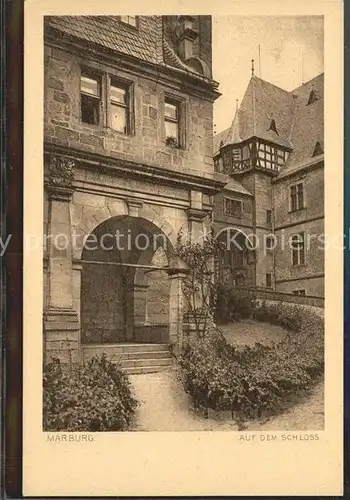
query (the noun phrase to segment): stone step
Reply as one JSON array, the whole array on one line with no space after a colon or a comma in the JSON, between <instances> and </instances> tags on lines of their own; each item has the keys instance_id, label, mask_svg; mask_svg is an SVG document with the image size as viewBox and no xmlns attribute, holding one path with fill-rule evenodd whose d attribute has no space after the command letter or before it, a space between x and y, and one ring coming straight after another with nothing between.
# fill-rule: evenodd
<instances>
[{"instance_id":1,"label":"stone step","mask_svg":"<svg viewBox=\"0 0 350 500\"><path fill-rule=\"evenodd\" d=\"M123 344L119 343L117 344L93 344L83 345L82 348L83 353L88 355L89 358L95 355L102 355L104 352L108 358L110 353L116 354L133 353L160 351L169 351L169 347L168 344L150 343L127 343Z\"/></svg>"},{"instance_id":2,"label":"stone step","mask_svg":"<svg viewBox=\"0 0 350 500\"><path fill-rule=\"evenodd\" d=\"M168 365L164 366L151 366L135 367L131 367L123 369L123 371L130 375L144 374L151 373L156 373L162 371L168 371L173 369L173 365Z\"/></svg>"},{"instance_id":3,"label":"stone step","mask_svg":"<svg viewBox=\"0 0 350 500\"><path fill-rule=\"evenodd\" d=\"M124 362L130 359L171 359L171 355L169 350L165 350L161 351L159 350L157 351L133 352L122 352L108 351L104 351L106 355L108 360L116 362L121 361L119 362ZM83 352L85 362L90 359L96 354L92 351L87 350Z\"/></svg>"},{"instance_id":4,"label":"stone step","mask_svg":"<svg viewBox=\"0 0 350 500\"><path fill-rule=\"evenodd\" d=\"M119 364L122 370L129 374L154 373L172 368L173 362L168 344L159 344L151 343L149 344L103 344L85 345L82 347L84 363L96 355L106 354L108 360Z\"/></svg>"},{"instance_id":5,"label":"stone step","mask_svg":"<svg viewBox=\"0 0 350 500\"><path fill-rule=\"evenodd\" d=\"M169 350L158 350L154 351L150 351L130 352L124 352L120 354L118 352L118 356L121 356L122 361L126 360L131 359L162 359L167 358L171 359L171 355Z\"/></svg>"},{"instance_id":6,"label":"stone step","mask_svg":"<svg viewBox=\"0 0 350 500\"><path fill-rule=\"evenodd\" d=\"M146 358L132 359L122 360L120 365L122 369L134 367L149 367L153 366L155 367L168 366L172 366L172 360L171 356L166 358L160 359L150 359Z\"/></svg>"}]
</instances>

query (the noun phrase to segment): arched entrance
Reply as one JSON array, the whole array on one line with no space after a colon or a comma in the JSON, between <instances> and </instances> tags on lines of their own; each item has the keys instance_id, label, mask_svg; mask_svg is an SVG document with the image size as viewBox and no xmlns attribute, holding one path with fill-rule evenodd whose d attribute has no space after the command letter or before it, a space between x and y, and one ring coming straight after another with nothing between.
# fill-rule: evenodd
<instances>
[{"instance_id":1,"label":"arched entrance","mask_svg":"<svg viewBox=\"0 0 350 500\"><path fill-rule=\"evenodd\" d=\"M254 269L255 257L252 243L246 234L242 230L235 228L225 228L217 234L217 239L224 245L220 255L218 266L218 279L230 286L244 287L254 285Z\"/></svg>"},{"instance_id":2,"label":"arched entrance","mask_svg":"<svg viewBox=\"0 0 350 500\"><path fill-rule=\"evenodd\" d=\"M113 217L101 223L93 230L85 244L81 258L82 267L81 274L81 344L101 343L108 344L136 342L140 343L169 343L170 287L170 280L167 272L172 260L173 248L168 238L155 224L143 218L124 215Z\"/></svg>"}]
</instances>

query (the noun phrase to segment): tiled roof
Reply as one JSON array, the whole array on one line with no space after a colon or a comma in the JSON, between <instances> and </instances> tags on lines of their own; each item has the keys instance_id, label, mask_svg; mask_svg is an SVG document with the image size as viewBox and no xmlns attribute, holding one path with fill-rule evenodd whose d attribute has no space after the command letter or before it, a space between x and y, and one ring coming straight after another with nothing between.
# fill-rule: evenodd
<instances>
[{"instance_id":1,"label":"tiled roof","mask_svg":"<svg viewBox=\"0 0 350 500\"><path fill-rule=\"evenodd\" d=\"M181 69L188 71L189 67L185 64L166 41L167 40L163 40L163 49L164 61L165 63L178 68Z\"/></svg>"},{"instance_id":2,"label":"tiled roof","mask_svg":"<svg viewBox=\"0 0 350 500\"><path fill-rule=\"evenodd\" d=\"M225 145L236 143L238 138L240 142L255 136L279 144L286 147L290 147L289 135L291 123L293 115L293 96L288 92L255 76L252 76L239 109L235 116L226 139ZM272 119L274 119L277 127L277 133L269 129Z\"/></svg>"},{"instance_id":3,"label":"tiled roof","mask_svg":"<svg viewBox=\"0 0 350 500\"><path fill-rule=\"evenodd\" d=\"M280 175L285 175L295 170L300 170L306 163L318 161L324 155L313 156L314 151L317 141L323 148L324 134L324 73L313 79L294 90L293 93L296 96L293 120L291 127L291 141L293 145L293 150L289 156L285 166ZM317 100L310 104L308 104L309 97L312 90L316 90Z\"/></svg>"},{"instance_id":4,"label":"tiled roof","mask_svg":"<svg viewBox=\"0 0 350 500\"><path fill-rule=\"evenodd\" d=\"M223 143L225 142L230 130L230 127L213 136L213 146L214 156L219 152L221 140Z\"/></svg>"},{"instance_id":5,"label":"tiled roof","mask_svg":"<svg viewBox=\"0 0 350 500\"><path fill-rule=\"evenodd\" d=\"M119 21L119 16L51 16L48 21L50 26L68 35L82 39L115 51L139 58L146 61L157 64L163 61L162 36L162 20L160 16L139 16L138 30Z\"/></svg>"},{"instance_id":6,"label":"tiled roof","mask_svg":"<svg viewBox=\"0 0 350 500\"><path fill-rule=\"evenodd\" d=\"M224 187L224 190L243 194L251 196L253 195L236 179L231 178L230 176L227 176L227 183Z\"/></svg>"},{"instance_id":7,"label":"tiled roof","mask_svg":"<svg viewBox=\"0 0 350 500\"><path fill-rule=\"evenodd\" d=\"M163 53L164 63L168 66L174 67L181 70L194 75L198 78L203 79L201 80L211 81L211 78L206 77L202 73L198 73L194 67L186 64L176 53L173 49L167 42L164 38L163 43Z\"/></svg>"},{"instance_id":8,"label":"tiled roof","mask_svg":"<svg viewBox=\"0 0 350 500\"><path fill-rule=\"evenodd\" d=\"M139 16L137 29L124 23L120 22L119 16L53 16L48 19L48 25L57 30L64 33L69 36L85 40L94 44L156 64L164 65L173 67L194 75L199 78L207 81L212 80L196 72L195 68L186 64L174 51L163 37L163 29L161 16Z\"/></svg>"},{"instance_id":9,"label":"tiled roof","mask_svg":"<svg viewBox=\"0 0 350 500\"><path fill-rule=\"evenodd\" d=\"M229 128L214 136L214 155L218 153L221 141L225 145L238 143L255 136L291 149L288 159L280 174L281 176L293 169L299 169L306 163L317 161L317 156L312 156L317 142L323 147L323 89L324 75L322 74L290 92L280 88L255 76L251 78L241 104ZM313 89L317 99L308 105L310 94ZM270 129L272 119L275 121L277 133Z\"/></svg>"}]
</instances>

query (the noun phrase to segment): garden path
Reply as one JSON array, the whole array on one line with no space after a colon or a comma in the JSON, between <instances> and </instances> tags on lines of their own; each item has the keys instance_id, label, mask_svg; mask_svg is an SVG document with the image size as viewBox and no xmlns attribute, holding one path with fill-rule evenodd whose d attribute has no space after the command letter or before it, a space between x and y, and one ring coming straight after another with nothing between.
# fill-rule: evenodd
<instances>
[{"instance_id":1,"label":"garden path","mask_svg":"<svg viewBox=\"0 0 350 500\"><path fill-rule=\"evenodd\" d=\"M135 431L222 431L226 430L237 431L239 427L226 416L215 419L212 415L207 419L192 410L189 398L177 380L175 372L170 370L152 374L132 375L130 377L135 394L141 406L137 409ZM259 430L263 431L294 430L321 430L323 426L323 384L319 384L313 390L309 396L305 398L296 405L286 410L283 414L272 417L263 423L253 421L246 425L245 431Z\"/></svg>"},{"instance_id":2,"label":"garden path","mask_svg":"<svg viewBox=\"0 0 350 500\"><path fill-rule=\"evenodd\" d=\"M218 328L224 335L228 343L241 347L248 345L253 347L256 342L266 345L270 345L272 342L277 343L281 342L286 335L287 332L281 326L263 323L252 319L247 319L233 323L229 323L225 325L219 325Z\"/></svg>"}]
</instances>

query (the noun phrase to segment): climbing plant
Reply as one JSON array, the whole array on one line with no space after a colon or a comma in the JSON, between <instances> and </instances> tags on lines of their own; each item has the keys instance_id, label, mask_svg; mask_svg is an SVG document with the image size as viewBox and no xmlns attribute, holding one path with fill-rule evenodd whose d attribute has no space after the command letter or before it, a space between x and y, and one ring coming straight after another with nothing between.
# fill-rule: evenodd
<instances>
[{"instance_id":1,"label":"climbing plant","mask_svg":"<svg viewBox=\"0 0 350 500\"><path fill-rule=\"evenodd\" d=\"M197 336L200 337L204 336L212 317L215 306L216 296L216 289L214 275L220 253L222 249L222 243L218 242L211 231L203 235L199 240L195 241L180 231L177 239L176 254L186 264L187 270L186 276L182 282L182 289L188 316L190 320L194 325Z\"/></svg>"}]
</instances>

